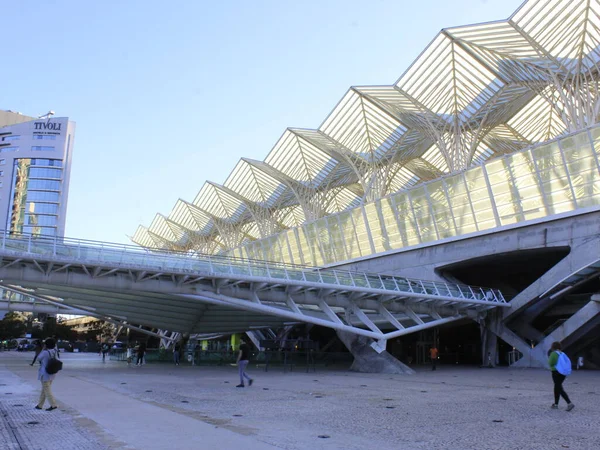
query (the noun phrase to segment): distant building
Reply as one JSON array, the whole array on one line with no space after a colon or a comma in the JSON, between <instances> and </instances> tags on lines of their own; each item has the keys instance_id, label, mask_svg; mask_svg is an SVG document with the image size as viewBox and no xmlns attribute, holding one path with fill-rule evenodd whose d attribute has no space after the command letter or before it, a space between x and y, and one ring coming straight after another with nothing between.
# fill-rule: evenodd
<instances>
[{"instance_id":1,"label":"distant building","mask_svg":"<svg viewBox=\"0 0 600 450\"><path fill-rule=\"evenodd\" d=\"M38 119L9 111L0 111L0 229L5 229L15 233L26 233L41 236L64 236L71 162L74 143L75 123L65 117L55 118L50 116Z\"/></svg>"},{"instance_id":2,"label":"distant building","mask_svg":"<svg viewBox=\"0 0 600 450\"><path fill-rule=\"evenodd\" d=\"M61 324L71 327L75 331L79 333L83 333L99 329L102 326L103 322L102 320L94 317L84 316L79 317L71 318L61 321Z\"/></svg>"}]
</instances>

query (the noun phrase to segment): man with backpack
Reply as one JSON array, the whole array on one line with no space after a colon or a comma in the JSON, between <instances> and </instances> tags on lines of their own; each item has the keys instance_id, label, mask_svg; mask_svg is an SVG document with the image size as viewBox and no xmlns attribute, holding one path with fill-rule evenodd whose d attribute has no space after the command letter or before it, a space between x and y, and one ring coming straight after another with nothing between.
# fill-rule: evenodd
<instances>
[{"instance_id":1,"label":"man with backpack","mask_svg":"<svg viewBox=\"0 0 600 450\"><path fill-rule=\"evenodd\" d=\"M51 390L51 386L57 372L62 369L62 363L58 358L58 353L55 347L56 345L54 339L48 338L45 342L44 350L39 354L38 359L40 366L38 374L38 378L41 382L42 386L39 401L35 408L41 410L43 408L46 398L47 398L51 406L45 410L50 411L57 409L57 404L55 399Z\"/></svg>"},{"instance_id":2,"label":"man with backpack","mask_svg":"<svg viewBox=\"0 0 600 450\"><path fill-rule=\"evenodd\" d=\"M552 373L552 377L554 384L554 402L551 409L558 409L558 404L561 396L567 403L566 411L571 411L575 405L570 400L567 394L564 390L562 384L568 375L570 375L572 368L571 362L567 355L563 352L560 342L556 341L551 346L549 358L549 365Z\"/></svg>"}]
</instances>

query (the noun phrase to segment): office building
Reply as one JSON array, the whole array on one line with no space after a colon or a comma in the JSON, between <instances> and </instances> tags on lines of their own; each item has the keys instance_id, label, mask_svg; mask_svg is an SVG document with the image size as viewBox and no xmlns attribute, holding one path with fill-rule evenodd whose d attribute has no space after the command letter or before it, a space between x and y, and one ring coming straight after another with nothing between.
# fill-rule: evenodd
<instances>
[{"instance_id":1,"label":"office building","mask_svg":"<svg viewBox=\"0 0 600 450\"><path fill-rule=\"evenodd\" d=\"M75 124L66 117L53 118L50 114L41 118L36 118L9 111L0 111L0 222L3 228L17 234L23 233L38 236L64 236L71 162L74 143Z\"/></svg>"}]
</instances>

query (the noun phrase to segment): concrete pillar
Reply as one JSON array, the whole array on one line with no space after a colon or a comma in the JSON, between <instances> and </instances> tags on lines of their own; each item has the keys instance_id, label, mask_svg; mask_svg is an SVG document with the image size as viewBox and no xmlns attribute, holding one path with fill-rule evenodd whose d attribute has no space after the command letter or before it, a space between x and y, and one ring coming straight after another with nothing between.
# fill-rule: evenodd
<instances>
[{"instance_id":1,"label":"concrete pillar","mask_svg":"<svg viewBox=\"0 0 600 450\"><path fill-rule=\"evenodd\" d=\"M498 324L500 319L499 315L489 311L484 318L480 318L479 321L481 337L481 349L482 367L496 367L499 361L498 354L498 336L492 331Z\"/></svg>"},{"instance_id":2,"label":"concrete pillar","mask_svg":"<svg viewBox=\"0 0 600 450\"><path fill-rule=\"evenodd\" d=\"M492 368L497 366L499 360L498 349L498 343L497 336L488 328L481 325L482 329L482 367L490 367Z\"/></svg>"},{"instance_id":3,"label":"concrete pillar","mask_svg":"<svg viewBox=\"0 0 600 450\"><path fill-rule=\"evenodd\" d=\"M338 336L354 357L354 362L349 370L365 373L409 374L415 374L414 370L399 361L385 350L383 350L384 344L373 340L364 336L360 336L347 332L337 331ZM382 351L379 353L375 348Z\"/></svg>"}]
</instances>

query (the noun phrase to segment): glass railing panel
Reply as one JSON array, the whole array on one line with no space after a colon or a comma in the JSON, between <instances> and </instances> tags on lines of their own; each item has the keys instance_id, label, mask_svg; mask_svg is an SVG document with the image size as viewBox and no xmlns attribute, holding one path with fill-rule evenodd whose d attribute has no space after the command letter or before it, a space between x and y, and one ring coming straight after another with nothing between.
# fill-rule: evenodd
<instances>
[{"instance_id":1,"label":"glass railing panel","mask_svg":"<svg viewBox=\"0 0 600 450\"><path fill-rule=\"evenodd\" d=\"M462 285L458 285L458 289L460 290L463 297L467 299L473 299L474 297L473 292L466 286Z\"/></svg>"},{"instance_id":2,"label":"glass railing panel","mask_svg":"<svg viewBox=\"0 0 600 450\"><path fill-rule=\"evenodd\" d=\"M418 188L412 189L409 194L410 198L422 241L427 242L433 241L437 239L437 235L436 230L430 210L430 206L426 192L424 187L422 186Z\"/></svg>"},{"instance_id":3,"label":"glass railing panel","mask_svg":"<svg viewBox=\"0 0 600 450\"><path fill-rule=\"evenodd\" d=\"M470 201L462 174L458 174L445 180L451 207L457 228L457 234L464 234L477 231L477 228Z\"/></svg>"},{"instance_id":4,"label":"glass railing panel","mask_svg":"<svg viewBox=\"0 0 600 450\"><path fill-rule=\"evenodd\" d=\"M493 195L501 225L509 225L523 220L521 208L519 192L514 186L514 175L511 169L509 159L503 158L486 165L490 185Z\"/></svg>"},{"instance_id":5,"label":"glass railing panel","mask_svg":"<svg viewBox=\"0 0 600 450\"><path fill-rule=\"evenodd\" d=\"M397 290L396 284L394 281L394 279L386 277L382 277L382 279L383 285L386 290Z\"/></svg>"},{"instance_id":6,"label":"glass railing panel","mask_svg":"<svg viewBox=\"0 0 600 450\"><path fill-rule=\"evenodd\" d=\"M355 286L360 287L369 287L369 284L364 274L356 273L352 273L351 275L353 279L354 283Z\"/></svg>"},{"instance_id":7,"label":"glass railing panel","mask_svg":"<svg viewBox=\"0 0 600 450\"><path fill-rule=\"evenodd\" d=\"M319 272L317 271L305 271L304 274L306 281L320 283L321 281L321 277Z\"/></svg>"},{"instance_id":8,"label":"glass railing panel","mask_svg":"<svg viewBox=\"0 0 600 450\"><path fill-rule=\"evenodd\" d=\"M393 201L397 209L398 224L403 243L407 246L420 244L420 237L413 212L410 204L409 195L405 192L392 195Z\"/></svg>"},{"instance_id":9,"label":"glass railing panel","mask_svg":"<svg viewBox=\"0 0 600 450\"><path fill-rule=\"evenodd\" d=\"M378 208L380 208L378 200L367 204L364 207L367 220L375 248L375 252L382 252L390 249L389 243L386 235L385 226L380 220Z\"/></svg>"},{"instance_id":10,"label":"glass railing panel","mask_svg":"<svg viewBox=\"0 0 600 450\"><path fill-rule=\"evenodd\" d=\"M437 289L435 283L430 281L421 281L421 283L427 294L434 295L440 295L440 294Z\"/></svg>"},{"instance_id":11,"label":"glass railing panel","mask_svg":"<svg viewBox=\"0 0 600 450\"><path fill-rule=\"evenodd\" d=\"M407 280L409 286L409 290L412 292L421 294L425 292L420 282L416 280L409 280L411 279Z\"/></svg>"},{"instance_id":12,"label":"glass railing panel","mask_svg":"<svg viewBox=\"0 0 600 450\"><path fill-rule=\"evenodd\" d=\"M379 276L369 275L367 275L367 279L370 286L371 287L375 289L385 289L385 288Z\"/></svg>"},{"instance_id":13,"label":"glass railing panel","mask_svg":"<svg viewBox=\"0 0 600 450\"><path fill-rule=\"evenodd\" d=\"M338 280L339 284L347 286L354 286L354 283L353 278L350 273L344 272L336 271L336 276Z\"/></svg>"},{"instance_id":14,"label":"glass railing panel","mask_svg":"<svg viewBox=\"0 0 600 450\"><path fill-rule=\"evenodd\" d=\"M600 203L600 174L597 161L587 135L587 132L579 135L568 138L561 142L561 146L565 159L568 171L569 171L577 205L580 208L595 206Z\"/></svg>"},{"instance_id":15,"label":"glass railing panel","mask_svg":"<svg viewBox=\"0 0 600 450\"><path fill-rule=\"evenodd\" d=\"M362 212L362 208L358 207L350 212L352 220L354 224L354 231L356 238L353 248L356 251L353 253L359 256L364 256L369 255L373 253L371 249L369 238L369 232L364 219Z\"/></svg>"},{"instance_id":16,"label":"glass railing panel","mask_svg":"<svg viewBox=\"0 0 600 450\"><path fill-rule=\"evenodd\" d=\"M495 217L485 177L481 167L475 167L464 173L464 179L471 199L472 205L477 222L477 226L480 231L496 227Z\"/></svg>"},{"instance_id":17,"label":"glass railing panel","mask_svg":"<svg viewBox=\"0 0 600 450\"><path fill-rule=\"evenodd\" d=\"M546 197L553 214L559 213L572 210L575 206L573 202L573 196L560 151L557 141L543 146L532 149L532 155L536 162L538 168L538 172L542 182L542 187L546 195Z\"/></svg>"},{"instance_id":18,"label":"glass railing panel","mask_svg":"<svg viewBox=\"0 0 600 450\"><path fill-rule=\"evenodd\" d=\"M301 249L298 240L295 229L290 229L284 232L288 241L289 247L290 245L291 264L304 264L304 261L301 255L302 255Z\"/></svg>"},{"instance_id":19,"label":"glass railing panel","mask_svg":"<svg viewBox=\"0 0 600 450\"><path fill-rule=\"evenodd\" d=\"M336 276L332 273L327 271L321 271L321 277L323 281L323 283L337 285L338 283Z\"/></svg>"},{"instance_id":20,"label":"glass railing panel","mask_svg":"<svg viewBox=\"0 0 600 450\"><path fill-rule=\"evenodd\" d=\"M316 230L315 223L308 223L302 227L306 233L306 237L307 243L310 249L310 253L313 258L313 261L311 265L317 266L321 266L325 263L320 245L318 230Z\"/></svg>"},{"instance_id":21,"label":"glass railing panel","mask_svg":"<svg viewBox=\"0 0 600 450\"><path fill-rule=\"evenodd\" d=\"M237 275L250 275L250 268L247 266L239 264L232 264L231 266L231 270L232 274Z\"/></svg>"},{"instance_id":22,"label":"glass railing panel","mask_svg":"<svg viewBox=\"0 0 600 450\"><path fill-rule=\"evenodd\" d=\"M325 232L321 232L320 236L323 237L328 235L329 244L331 253L330 262L348 259L346 253L345 244L342 230L337 215L327 217L327 227Z\"/></svg>"},{"instance_id":23,"label":"glass railing panel","mask_svg":"<svg viewBox=\"0 0 600 450\"><path fill-rule=\"evenodd\" d=\"M297 227L297 235L298 241L302 247L302 251L304 260L304 264L315 266L315 262L314 264L315 259L312 251L312 247L308 244L306 231L305 227Z\"/></svg>"},{"instance_id":24,"label":"glass railing panel","mask_svg":"<svg viewBox=\"0 0 600 450\"><path fill-rule=\"evenodd\" d=\"M303 281L304 279L304 275L302 271L296 270L288 270L288 275L290 280Z\"/></svg>"},{"instance_id":25,"label":"glass railing panel","mask_svg":"<svg viewBox=\"0 0 600 450\"><path fill-rule=\"evenodd\" d=\"M5 243L5 248L9 250L22 251L27 251L29 245L27 240L23 239L24 240L18 239L7 239Z\"/></svg>"},{"instance_id":26,"label":"glass railing panel","mask_svg":"<svg viewBox=\"0 0 600 450\"><path fill-rule=\"evenodd\" d=\"M441 179L430 183L425 186L428 193L431 207L433 214L433 218L440 239L451 237L456 235L456 231L447 197L444 183Z\"/></svg>"},{"instance_id":27,"label":"glass railing panel","mask_svg":"<svg viewBox=\"0 0 600 450\"><path fill-rule=\"evenodd\" d=\"M377 204L381 212L381 216L383 223L382 225L385 232L385 237L381 244L385 250L389 250L402 247L402 246L406 245L402 238L398 225L391 200L391 198L384 198Z\"/></svg>"},{"instance_id":28,"label":"glass railing panel","mask_svg":"<svg viewBox=\"0 0 600 450\"><path fill-rule=\"evenodd\" d=\"M519 194L520 200L520 209L523 220L531 220L542 216L546 214L546 209L543 200L542 192L536 172L535 165L529 152L522 152L511 156L507 158L511 164L514 185Z\"/></svg>"},{"instance_id":29,"label":"glass railing panel","mask_svg":"<svg viewBox=\"0 0 600 450\"><path fill-rule=\"evenodd\" d=\"M275 278L279 278L286 279L287 277L287 273L285 269L276 267L270 267L269 270L271 277Z\"/></svg>"},{"instance_id":30,"label":"glass railing panel","mask_svg":"<svg viewBox=\"0 0 600 450\"><path fill-rule=\"evenodd\" d=\"M460 298L464 297L459 287L453 284L448 284L444 286L448 293L451 297Z\"/></svg>"}]
</instances>

